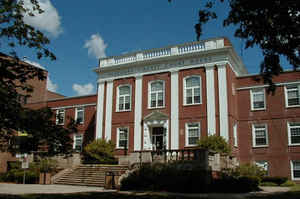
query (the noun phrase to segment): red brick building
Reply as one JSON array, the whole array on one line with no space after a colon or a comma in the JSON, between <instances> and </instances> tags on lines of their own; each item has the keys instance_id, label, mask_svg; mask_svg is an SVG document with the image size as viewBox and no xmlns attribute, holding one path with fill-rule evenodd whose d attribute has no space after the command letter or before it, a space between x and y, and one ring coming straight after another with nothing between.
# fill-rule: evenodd
<instances>
[{"instance_id":1,"label":"red brick building","mask_svg":"<svg viewBox=\"0 0 300 199\"><path fill-rule=\"evenodd\" d=\"M230 42L225 38L217 38L211 40L189 43L100 59L99 66L95 71L99 74L98 86L96 138L105 138L115 142L118 154L124 154L124 148L130 152L143 150L168 149L181 149L195 146L197 140L205 136L215 134L223 137L232 145L233 153L242 163L253 162L265 167L271 176L288 176L294 180L300 180L300 80L299 82L300 72L286 72L273 79L278 87L274 96L266 93L268 85L255 81L255 75L249 74Z\"/></svg>"}]
</instances>

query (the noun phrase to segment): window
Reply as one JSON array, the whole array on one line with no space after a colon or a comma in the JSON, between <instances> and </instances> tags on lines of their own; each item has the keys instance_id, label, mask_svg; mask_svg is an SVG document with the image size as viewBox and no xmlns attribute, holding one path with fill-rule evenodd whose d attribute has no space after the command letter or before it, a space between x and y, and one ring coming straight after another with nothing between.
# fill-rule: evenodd
<instances>
[{"instance_id":1,"label":"window","mask_svg":"<svg viewBox=\"0 0 300 199\"><path fill-rule=\"evenodd\" d=\"M295 160L291 161L291 176L292 180L300 180L300 160Z\"/></svg>"},{"instance_id":2,"label":"window","mask_svg":"<svg viewBox=\"0 0 300 199\"><path fill-rule=\"evenodd\" d=\"M149 94L149 107L152 108L160 108L164 107L164 81L155 81L150 83Z\"/></svg>"},{"instance_id":3,"label":"window","mask_svg":"<svg viewBox=\"0 0 300 199\"><path fill-rule=\"evenodd\" d=\"M63 109L60 109L56 110L56 124L59 125L64 125L65 114L65 110Z\"/></svg>"},{"instance_id":4,"label":"window","mask_svg":"<svg viewBox=\"0 0 300 199\"><path fill-rule=\"evenodd\" d=\"M238 147L238 142L237 138L238 140L237 135L237 125L236 123L233 127L233 137L234 141L233 139L234 145L234 147Z\"/></svg>"},{"instance_id":5,"label":"window","mask_svg":"<svg viewBox=\"0 0 300 199\"><path fill-rule=\"evenodd\" d=\"M265 124L255 124L257 125L253 125L253 133L252 131L253 137L253 147L258 147L267 146L268 144L267 127Z\"/></svg>"},{"instance_id":6,"label":"window","mask_svg":"<svg viewBox=\"0 0 300 199\"><path fill-rule=\"evenodd\" d=\"M81 152L82 150L83 136L84 135L80 134L75 135L77 134L74 135L73 144L73 149L77 152Z\"/></svg>"},{"instance_id":7,"label":"window","mask_svg":"<svg viewBox=\"0 0 300 199\"><path fill-rule=\"evenodd\" d=\"M198 76L191 76L193 77L188 77L184 79L184 103L185 105L200 104L201 102L201 78Z\"/></svg>"},{"instance_id":8,"label":"window","mask_svg":"<svg viewBox=\"0 0 300 199\"><path fill-rule=\"evenodd\" d=\"M266 173L267 176L268 174L268 162L264 160L259 160L261 161L257 161L255 162L256 166L261 167Z\"/></svg>"},{"instance_id":9,"label":"window","mask_svg":"<svg viewBox=\"0 0 300 199\"><path fill-rule=\"evenodd\" d=\"M288 123L288 131L289 145L300 145L300 123Z\"/></svg>"},{"instance_id":10,"label":"window","mask_svg":"<svg viewBox=\"0 0 300 199\"><path fill-rule=\"evenodd\" d=\"M130 111L131 107L131 86L129 85L122 85L124 86L119 86L118 89L117 107L117 111Z\"/></svg>"},{"instance_id":11,"label":"window","mask_svg":"<svg viewBox=\"0 0 300 199\"><path fill-rule=\"evenodd\" d=\"M193 146L197 144L197 142L200 138L200 123L187 123L186 126L186 146Z\"/></svg>"},{"instance_id":12,"label":"window","mask_svg":"<svg viewBox=\"0 0 300 199\"><path fill-rule=\"evenodd\" d=\"M121 127L123 128L118 128L117 131L117 148L127 148L128 146L128 131L129 131L127 127Z\"/></svg>"},{"instance_id":13,"label":"window","mask_svg":"<svg viewBox=\"0 0 300 199\"><path fill-rule=\"evenodd\" d=\"M300 85L295 84L293 85L288 85L285 87L286 101L286 105L287 107L291 107L300 106L300 98L299 87Z\"/></svg>"},{"instance_id":14,"label":"window","mask_svg":"<svg viewBox=\"0 0 300 199\"><path fill-rule=\"evenodd\" d=\"M83 124L84 122L84 108L82 107L78 107L76 108L75 117L75 121L80 124Z\"/></svg>"},{"instance_id":15,"label":"window","mask_svg":"<svg viewBox=\"0 0 300 199\"><path fill-rule=\"evenodd\" d=\"M254 89L250 91L251 95L251 110L264 110L265 108L265 90L263 89Z\"/></svg>"}]
</instances>

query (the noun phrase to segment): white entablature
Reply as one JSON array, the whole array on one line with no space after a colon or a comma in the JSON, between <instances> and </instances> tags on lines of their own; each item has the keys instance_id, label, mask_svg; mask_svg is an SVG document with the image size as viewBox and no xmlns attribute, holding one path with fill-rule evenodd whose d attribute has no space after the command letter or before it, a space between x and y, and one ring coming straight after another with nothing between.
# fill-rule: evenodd
<instances>
[{"instance_id":1,"label":"white entablature","mask_svg":"<svg viewBox=\"0 0 300 199\"><path fill-rule=\"evenodd\" d=\"M209 40L189 43L162 48L149 50L118 56L99 59L99 67L95 70L99 75L99 81L105 81L110 79L123 78L132 76L163 72L173 69L189 68L203 66L220 65L229 64L237 76L244 75L248 73L240 58L235 52L231 45L224 45L224 38L218 38Z\"/></svg>"}]
</instances>

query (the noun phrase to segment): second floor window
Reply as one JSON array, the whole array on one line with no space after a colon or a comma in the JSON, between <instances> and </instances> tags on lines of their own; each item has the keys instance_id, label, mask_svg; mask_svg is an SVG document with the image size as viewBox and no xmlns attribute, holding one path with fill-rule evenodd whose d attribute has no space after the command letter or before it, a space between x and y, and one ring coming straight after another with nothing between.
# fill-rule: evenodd
<instances>
[{"instance_id":1,"label":"second floor window","mask_svg":"<svg viewBox=\"0 0 300 199\"><path fill-rule=\"evenodd\" d=\"M288 123L288 131L289 145L300 145L300 123Z\"/></svg>"},{"instance_id":2,"label":"second floor window","mask_svg":"<svg viewBox=\"0 0 300 199\"><path fill-rule=\"evenodd\" d=\"M193 76L184 79L184 103L185 105L200 104L201 102L201 78L198 76Z\"/></svg>"},{"instance_id":3,"label":"second floor window","mask_svg":"<svg viewBox=\"0 0 300 199\"><path fill-rule=\"evenodd\" d=\"M251 110L261 110L265 109L265 93L264 89L254 89L250 91L251 95Z\"/></svg>"},{"instance_id":4,"label":"second floor window","mask_svg":"<svg viewBox=\"0 0 300 199\"><path fill-rule=\"evenodd\" d=\"M117 111L129 111L131 108L131 87L128 85L122 85L124 86L119 86L118 88Z\"/></svg>"},{"instance_id":5,"label":"second floor window","mask_svg":"<svg viewBox=\"0 0 300 199\"><path fill-rule=\"evenodd\" d=\"M82 107L77 107L76 110L75 117L75 121L80 124L83 124L84 122L84 108Z\"/></svg>"},{"instance_id":6,"label":"second floor window","mask_svg":"<svg viewBox=\"0 0 300 199\"><path fill-rule=\"evenodd\" d=\"M292 85L290 85L286 86L286 103L287 107L299 106L300 104L300 94L299 89L300 85L296 84Z\"/></svg>"},{"instance_id":7,"label":"second floor window","mask_svg":"<svg viewBox=\"0 0 300 199\"><path fill-rule=\"evenodd\" d=\"M164 83L165 82L161 81L150 82L149 95L149 107L152 108L159 108L164 107Z\"/></svg>"},{"instance_id":8,"label":"second floor window","mask_svg":"<svg viewBox=\"0 0 300 199\"><path fill-rule=\"evenodd\" d=\"M253 147L258 147L267 146L268 144L268 143L267 126L264 124L255 124L257 125L253 125L253 135L252 133L253 139Z\"/></svg>"},{"instance_id":9,"label":"second floor window","mask_svg":"<svg viewBox=\"0 0 300 199\"><path fill-rule=\"evenodd\" d=\"M60 110L56 110L56 124L59 125L64 125L65 115L65 110L63 109L58 109Z\"/></svg>"}]
</instances>

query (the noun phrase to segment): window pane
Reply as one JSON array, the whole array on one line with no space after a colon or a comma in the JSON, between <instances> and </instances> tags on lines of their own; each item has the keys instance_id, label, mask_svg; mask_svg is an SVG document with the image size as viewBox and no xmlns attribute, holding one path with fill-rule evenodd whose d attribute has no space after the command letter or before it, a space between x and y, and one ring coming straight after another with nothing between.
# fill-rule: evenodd
<instances>
[{"instance_id":1,"label":"window pane","mask_svg":"<svg viewBox=\"0 0 300 199\"><path fill-rule=\"evenodd\" d=\"M155 82L151 84L151 91L162 91L163 89L163 83L161 82Z\"/></svg>"},{"instance_id":2,"label":"window pane","mask_svg":"<svg viewBox=\"0 0 300 199\"><path fill-rule=\"evenodd\" d=\"M199 137L189 137L188 141L189 139L189 145L193 145L197 144L198 138Z\"/></svg>"},{"instance_id":3,"label":"window pane","mask_svg":"<svg viewBox=\"0 0 300 199\"><path fill-rule=\"evenodd\" d=\"M187 88L191 87L195 87L200 86L200 78L198 77L189 77L191 78L187 78L186 81L186 86Z\"/></svg>"},{"instance_id":4,"label":"window pane","mask_svg":"<svg viewBox=\"0 0 300 199\"><path fill-rule=\"evenodd\" d=\"M130 93L130 87L128 86L123 86L119 88L119 94L122 95L129 95Z\"/></svg>"}]
</instances>

